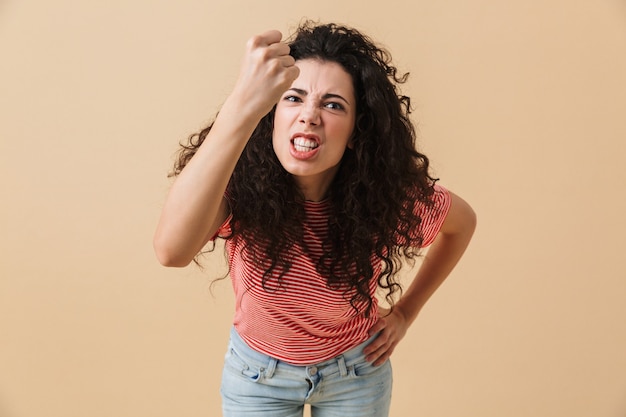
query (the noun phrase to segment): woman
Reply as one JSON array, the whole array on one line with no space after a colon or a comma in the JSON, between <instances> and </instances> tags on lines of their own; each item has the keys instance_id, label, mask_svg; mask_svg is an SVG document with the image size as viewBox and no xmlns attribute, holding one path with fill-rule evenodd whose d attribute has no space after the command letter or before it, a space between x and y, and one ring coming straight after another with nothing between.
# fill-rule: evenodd
<instances>
[{"instance_id":1,"label":"woman","mask_svg":"<svg viewBox=\"0 0 626 417\"><path fill-rule=\"evenodd\" d=\"M308 22L300 26L291 42L285 44L279 31L268 31L249 40L237 83L213 123L183 145L174 172L177 177L166 200L153 243L160 263L169 266L187 266L207 243L217 238L226 239L230 273L236 298L236 312L222 378L223 411L225 416L301 416L304 404L311 404L312 416L387 416L389 409L392 377L389 357L425 303L459 261L473 234L476 216L464 200L440 186L430 174L428 158L415 150L415 131L409 119L409 98L398 94L398 87L407 77L398 75L386 52L357 30L332 24L318 25ZM403 259L415 259L421 248L431 246L410 286L402 292L396 276ZM376 297L379 288L384 291L392 310L379 309Z\"/></svg>"}]
</instances>

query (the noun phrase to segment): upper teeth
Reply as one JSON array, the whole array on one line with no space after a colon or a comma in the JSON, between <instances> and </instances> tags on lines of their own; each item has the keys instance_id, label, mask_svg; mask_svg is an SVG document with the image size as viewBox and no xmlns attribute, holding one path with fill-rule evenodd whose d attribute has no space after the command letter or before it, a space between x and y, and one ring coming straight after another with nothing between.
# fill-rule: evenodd
<instances>
[{"instance_id":1,"label":"upper teeth","mask_svg":"<svg viewBox=\"0 0 626 417\"><path fill-rule=\"evenodd\" d=\"M300 137L298 137L294 139L293 143L296 148L300 148L313 149L318 147L318 145L316 141Z\"/></svg>"}]
</instances>

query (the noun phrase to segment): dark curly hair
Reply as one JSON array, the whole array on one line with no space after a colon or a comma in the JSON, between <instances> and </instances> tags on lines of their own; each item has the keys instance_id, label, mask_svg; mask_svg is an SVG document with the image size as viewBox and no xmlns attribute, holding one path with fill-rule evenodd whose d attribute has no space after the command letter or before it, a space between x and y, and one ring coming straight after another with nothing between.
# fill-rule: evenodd
<instances>
[{"instance_id":1,"label":"dark curly hair","mask_svg":"<svg viewBox=\"0 0 626 417\"><path fill-rule=\"evenodd\" d=\"M292 56L297 60L313 58L340 64L352 77L357 105L356 123L351 148L346 150L327 196L333 210L328 221L329 237L324 244L324 255L318 260L318 271L327 278L329 288L342 290L354 308L369 316L374 304L369 290L374 274L373 260L382 263L382 273L378 279L378 286L386 291L387 301L393 306L396 293L402 292L396 276L403 259L415 259L422 241L420 230L421 219L416 213L416 204L432 204L433 187L436 180L429 173L429 159L415 149L415 128L409 118L411 109L409 97L400 94L398 86L406 81L408 74L399 75L389 53L357 30L334 24L318 24L308 21L301 24L289 42ZM263 283L266 290L281 285L281 278L291 265L290 248L297 243L307 251L302 234L302 224L305 220L304 199L293 178L281 165L273 150L272 137L274 113L273 109L258 124L242 154L231 177L227 190L233 216L232 233L227 239L244 238L248 259L265 268ZM180 173L210 131L212 124L190 137L179 152L173 175ZM278 276L278 283L269 284L272 276Z\"/></svg>"}]
</instances>

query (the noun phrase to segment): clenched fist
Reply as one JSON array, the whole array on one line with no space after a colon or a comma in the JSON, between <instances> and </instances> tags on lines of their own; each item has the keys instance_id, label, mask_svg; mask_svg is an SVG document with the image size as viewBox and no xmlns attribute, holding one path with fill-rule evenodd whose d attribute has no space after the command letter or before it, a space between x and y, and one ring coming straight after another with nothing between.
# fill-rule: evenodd
<instances>
[{"instance_id":1,"label":"clenched fist","mask_svg":"<svg viewBox=\"0 0 626 417\"><path fill-rule=\"evenodd\" d=\"M282 33L276 30L272 30L253 37L248 40L246 49L239 76L232 94L236 96L241 108L260 118L267 114L299 75L299 69L295 65L295 59L289 55L290 50L289 46L281 41Z\"/></svg>"}]
</instances>

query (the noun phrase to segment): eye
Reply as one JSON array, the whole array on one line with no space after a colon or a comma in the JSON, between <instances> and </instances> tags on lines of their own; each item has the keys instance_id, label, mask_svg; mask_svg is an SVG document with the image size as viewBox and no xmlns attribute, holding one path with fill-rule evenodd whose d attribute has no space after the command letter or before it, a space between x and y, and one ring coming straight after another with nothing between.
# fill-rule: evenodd
<instances>
[{"instance_id":1,"label":"eye","mask_svg":"<svg viewBox=\"0 0 626 417\"><path fill-rule=\"evenodd\" d=\"M283 100L294 103L297 103L302 101L300 97L292 95L286 95Z\"/></svg>"},{"instance_id":2,"label":"eye","mask_svg":"<svg viewBox=\"0 0 626 417\"><path fill-rule=\"evenodd\" d=\"M343 110L344 108L344 106L339 103L335 102L329 102L324 105L324 107L325 107L332 110Z\"/></svg>"}]
</instances>

